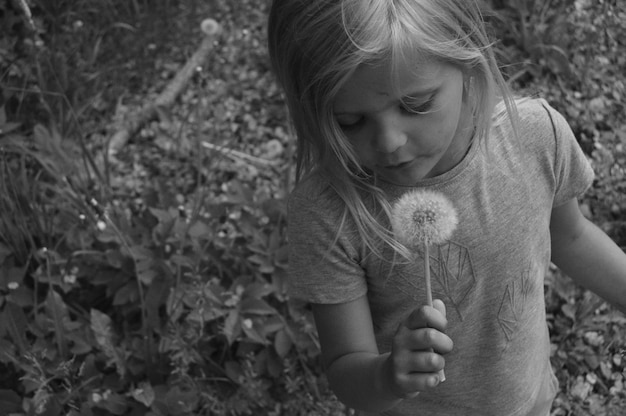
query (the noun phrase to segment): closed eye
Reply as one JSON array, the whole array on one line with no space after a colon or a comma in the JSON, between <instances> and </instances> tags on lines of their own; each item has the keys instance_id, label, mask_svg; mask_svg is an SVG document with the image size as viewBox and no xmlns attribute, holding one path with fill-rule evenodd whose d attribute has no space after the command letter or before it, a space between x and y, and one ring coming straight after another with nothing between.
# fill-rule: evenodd
<instances>
[{"instance_id":1,"label":"closed eye","mask_svg":"<svg viewBox=\"0 0 626 416\"><path fill-rule=\"evenodd\" d=\"M364 120L362 116L354 115L339 115L341 116L336 116L336 120L341 129L347 130L354 129L361 125Z\"/></svg>"},{"instance_id":2,"label":"closed eye","mask_svg":"<svg viewBox=\"0 0 626 416\"><path fill-rule=\"evenodd\" d=\"M404 111L411 114L421 115L426 114L431 111L435 98L434 94L425 101L413 101L410 96L402 100L401 108Z\"/></svg>"}]
</instances>

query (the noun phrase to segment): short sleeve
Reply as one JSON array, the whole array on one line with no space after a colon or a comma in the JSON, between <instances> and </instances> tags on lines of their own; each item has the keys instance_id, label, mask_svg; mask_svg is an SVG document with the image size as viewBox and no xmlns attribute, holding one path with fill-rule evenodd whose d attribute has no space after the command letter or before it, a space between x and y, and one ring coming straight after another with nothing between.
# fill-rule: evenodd
<instances>
[{"instance_id":1,"label":"short sleeve","mask_svg":"<svg viewBox=\"0 0 626 416\"><path fill-rule=\"evenodd\" d=\"M559 206L574 198L578 198L582 196L592 184L594 177L594 172L587 158L578 143L572 130L563 116L553 108L544 102L543 104L547 111L550 118L553 129L555 144L554 165L555 185L556 185L553 203L553 206Z\"/></svg>"},{"instance_id":2,"label":"short sleeve","mask_svg":"<svg viewBox=\"0 0 626 416\"><path fill-rule=\"evenodd\" d=\"M288 292L292 297L313 303L333 304L347 302L363 296L368 290L364 271L360 264L359 255L355 245L358 240L349 222L343 220L343 208L337 197L333 198L330 191L320 192L305 183L290 195L288 203L288 230L289 264Z\"/></svg>"}]
</instances>

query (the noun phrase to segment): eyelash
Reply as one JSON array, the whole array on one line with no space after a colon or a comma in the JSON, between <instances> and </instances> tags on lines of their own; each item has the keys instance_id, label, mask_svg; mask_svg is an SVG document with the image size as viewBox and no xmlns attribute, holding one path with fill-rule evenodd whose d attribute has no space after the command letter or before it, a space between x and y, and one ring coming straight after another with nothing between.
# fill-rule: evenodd
<instances>
[{"instance_id":1,"label":"eyelash","mask_svg":"<svg viewBox=\"0 0 626 416\"><path fill-rule=\"evenodd\" d=\"M401 107L405 111L411 114L415 114L417 115L422 114L426 114L432 107L433 102L435 97L430 97L426 102L420 103L414 106L408 101L404 102Z\"/></svg>"},{"instance_id":2,"label":"eyelash","mask_svg":"<svg viewBox=\"0 0 626 416\"><path fill-rule=\"evenodd\" d=\"M431 96L426 102L418 104L414 107L408 102L403 102L399 107L406 113L413 115L420 115L427 114L432 107L433 102L435 97ZM363 121L363 117L360 117L356 122L349 124L343 124L339 123L339 126L344 130L353 130L359 127Z\"/></svg>"}]
</instances>

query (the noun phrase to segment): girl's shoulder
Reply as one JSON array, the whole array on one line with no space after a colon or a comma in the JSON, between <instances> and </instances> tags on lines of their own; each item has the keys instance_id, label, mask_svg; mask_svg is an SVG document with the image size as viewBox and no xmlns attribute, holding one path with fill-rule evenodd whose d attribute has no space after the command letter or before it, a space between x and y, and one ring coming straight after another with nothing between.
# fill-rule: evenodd
<instances>
[{"instance_id":1,"label":"girl's shoulder","mask_svg":"<svg viewBox=\"0 0 626 416\"><path fill-rule=\"evenodd\" d=\"M294 199L317 200L327 198L332 194L330 183L324 175L317 171L310 172L299 180L289 195L289 199L294 200Z\"/></svg>"},{"instance_id":2,"label":"girl's shoulder","mask_svg":"<svg viewBox=\"0 0 626 416\"><path fill-rule=\"evenodd\" d=\"M540 140L557 135L564 129L569 129L568 124L563 116L543 98L527 97L517 97L511 101L511 105L508 109L503 102L497 104L494 111L493 126L497 128L504 128L507 132L510 129L515 129L520 137L525 137L530 136Z\"/></svg>"},{"instance_id":3,"label":"girl's shoulder","mask_svg":"<svg viewBox=\"0 0 626 416\"><path fill-rule=\"evenodd\" d=\"M502 123L506 120L510 121L513 117L522 122L536 120L538 121L544 119L549 120L550 113L558 113L545 99L533 97L516 97L510 101L510 105L508 109L504 101L498 102L494 108L493 117L494 124Z\"/></svg>"},{"instance_id":4,"label":"girl's shoulder","mask_svg":"<svg viewBox=\"0 0 626 416\"><path fill-rule=\"evenodd\" d=\"M560 115L557 110L552 107L544 98L534 98L526 97L515 100L515 104L520 121L524 122L527 121L550 121L552 118Z\"/></svg>"},{"instance_id":5,"label":"girl's shoulder","mask_svg":"<svg viewBox=\"0 0 626 416\"><path fill-rule=\"evenodd\" d=\"M321 172L317 171L313 171L300 179L288 196L288 207L292 212L299 209L304 208L311 210L327 212L335 212L342 210L342 204L341 200L332 186L328 177Z\"/></svg>"}]
</instances>

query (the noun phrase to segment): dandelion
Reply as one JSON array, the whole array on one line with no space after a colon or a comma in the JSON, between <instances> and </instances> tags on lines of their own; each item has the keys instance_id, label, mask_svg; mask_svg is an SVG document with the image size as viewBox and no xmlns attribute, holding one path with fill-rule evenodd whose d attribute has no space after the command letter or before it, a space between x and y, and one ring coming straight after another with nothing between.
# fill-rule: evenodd
<instances>
[{"instance_id":1,"label":"dandelion","mask_svg":"<svg viewBox=\"0 0 626 416\"><path fill-rule=\"evenodd\" d=\"M428 307L433 305L432 297L429 248L430 244L441 244L450 238L458 223L457 213L449 200L442 194L437 192L421 190L415 190L405 194L396 202L392 209L391 225L395 235L399 242L410 248L423 247L424 255L424 271L427 302ZM445 375L442 369L440 373L440 380L445 381Z\"/></svg>"},{"instance_id":2,"label":"dandelion","mask_svg":"<svg viewBox=\"0 0 626 416\"><path fill-rule=\"evenodd\" d=\"M456 211L450 202L443 194L431 191L416 190L403 195L394 205L392 213L392 227L397 238L400 242L409 247L415 247L426 244L441 244L450 238L458 222Z\"/></svg>"},{"instance_id":3,"label":"dandelion","mask_svg":"<svg viewBox=\"0 0 626 416\"><path fill-rule=\"evenodd\" d=\"M216 35L220 30L220 26L218 22L213 19L207 18L209 19L204 19L201 23L201 28L202 32L209 36Z\"/></svg>"},{"instance_id":4,"label":"dandelion","mask_svg":"<svg viewBox=\"0 0 626 416\"><path fill-rule=\"evenodd\" d=\"M399 242L411 248L422 246L424 250L425 266L425 277L427 304L432 307L432 296L430 279L429 244L441 244L450 238L458 222L456 211L448 199L442 194L437 192L421 190L415 190L405 194L396 202L392 210L392 228Z\"/></svg>"}]
</instances>

